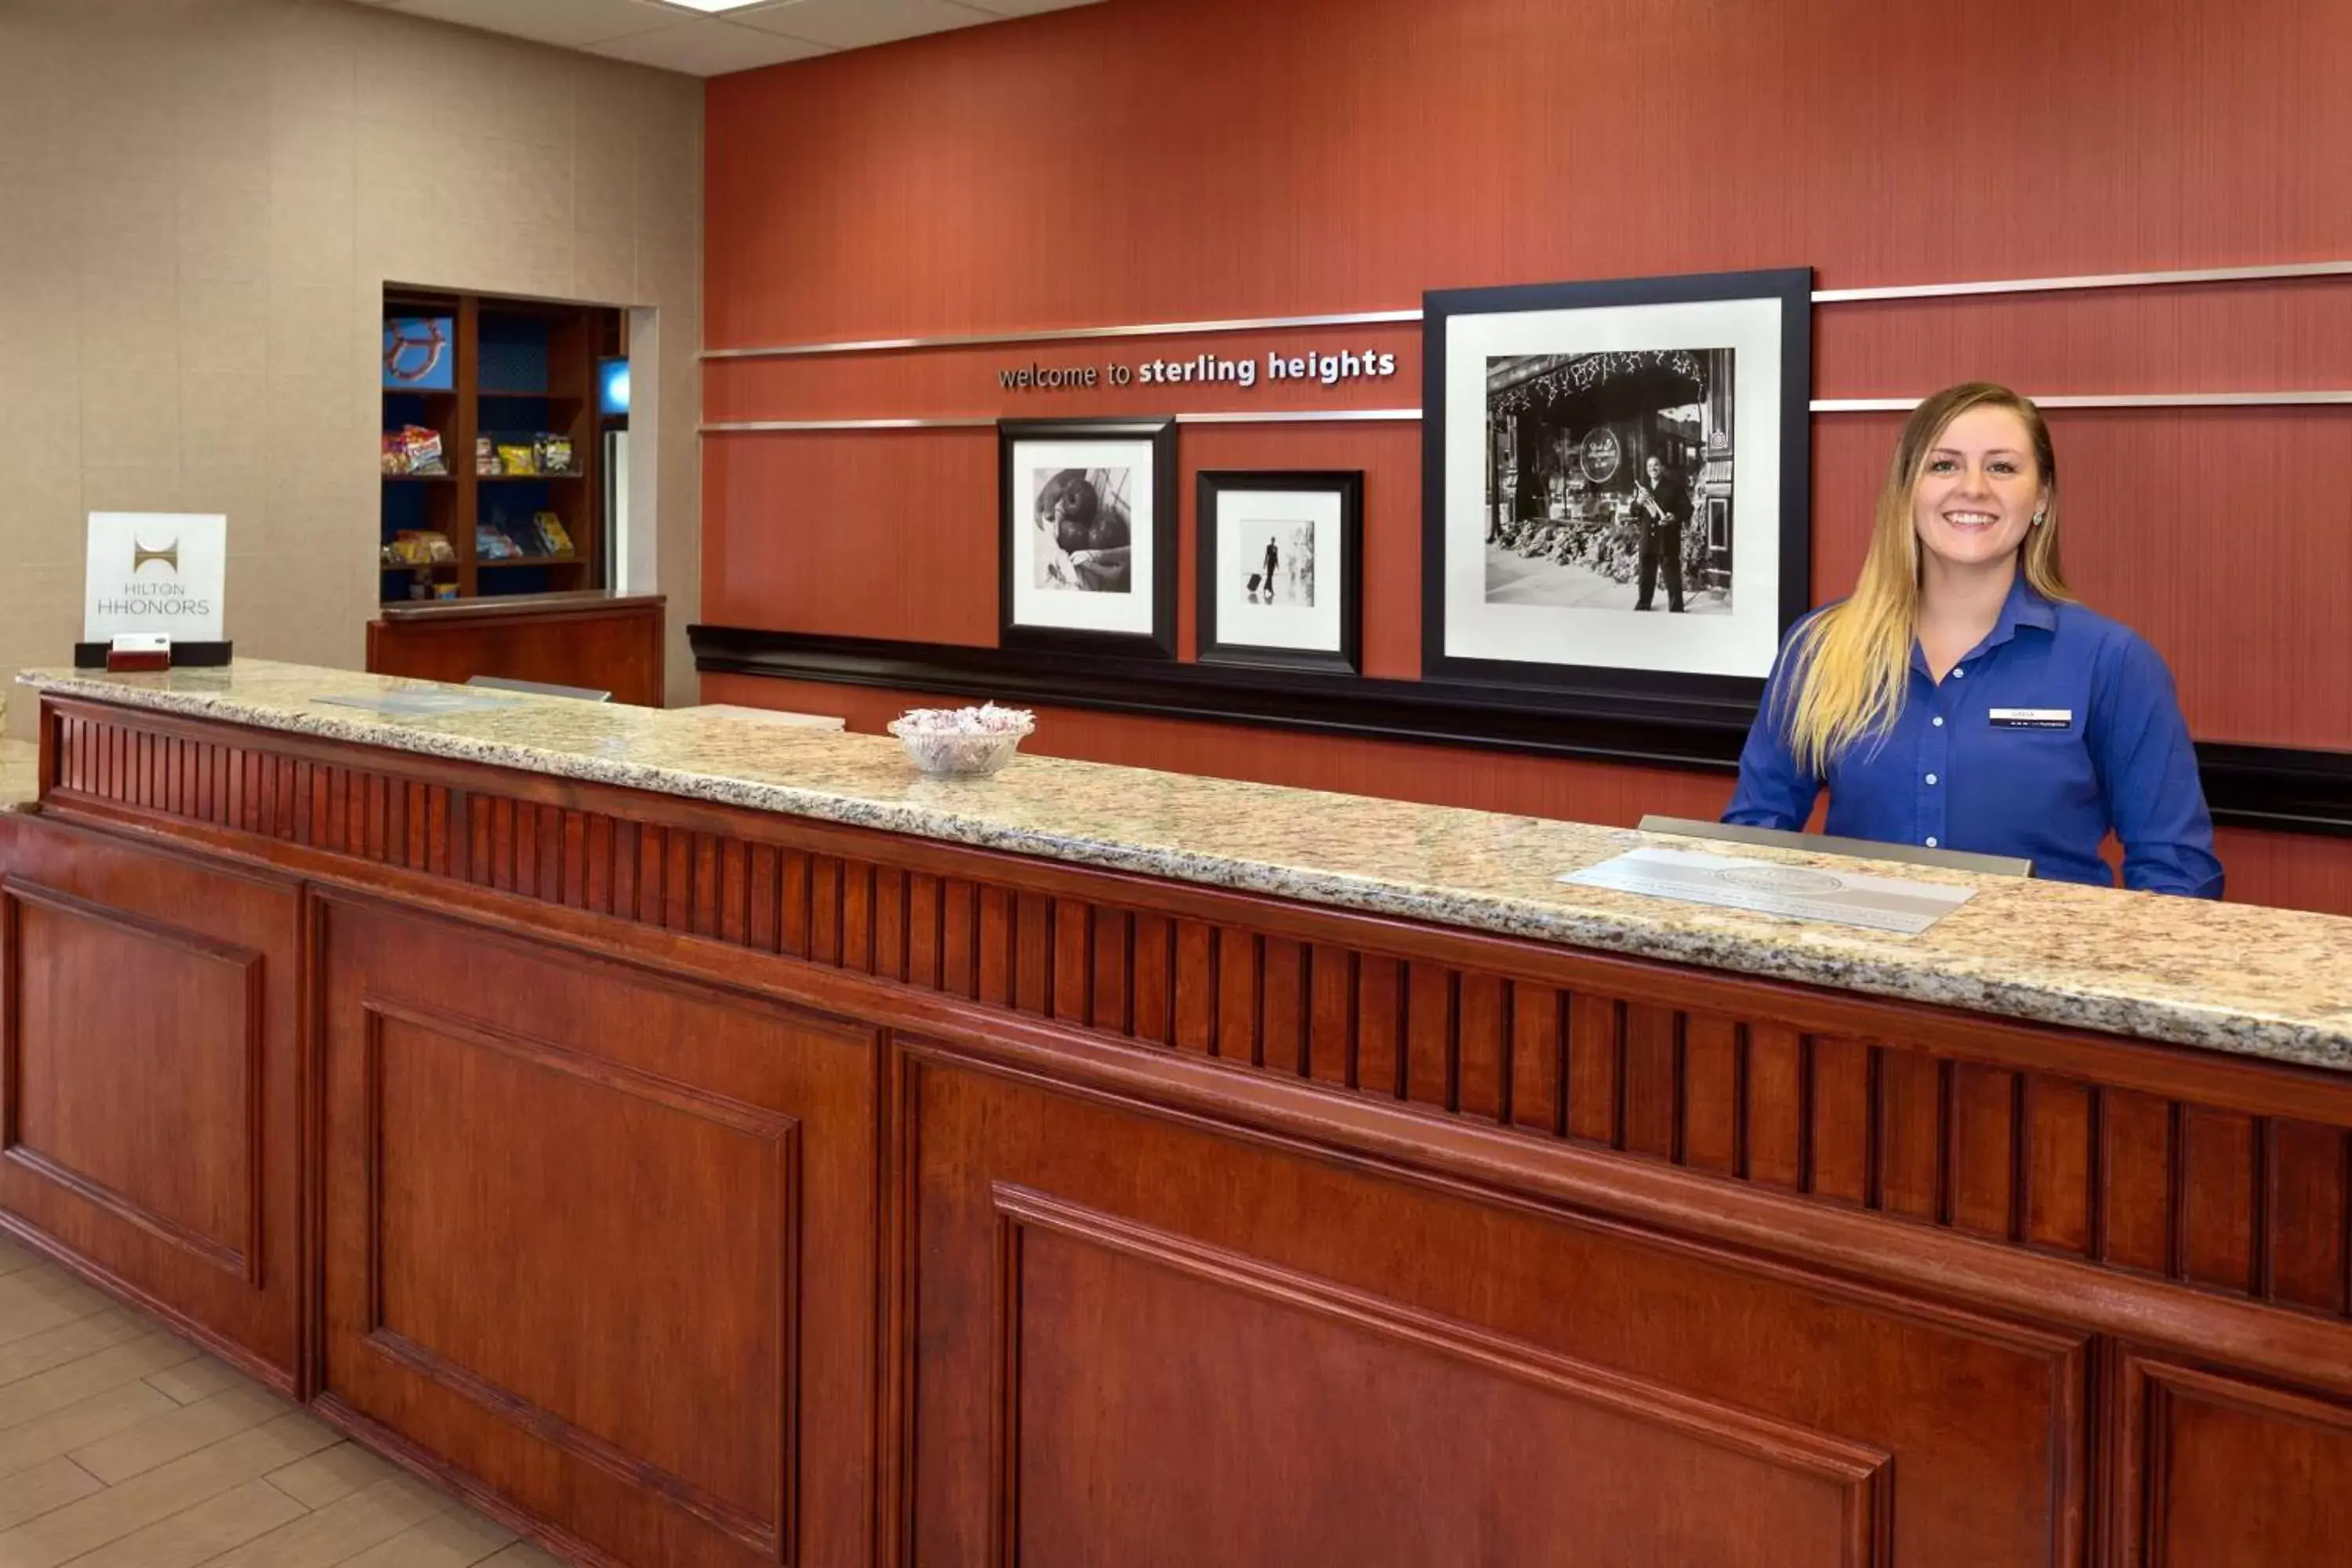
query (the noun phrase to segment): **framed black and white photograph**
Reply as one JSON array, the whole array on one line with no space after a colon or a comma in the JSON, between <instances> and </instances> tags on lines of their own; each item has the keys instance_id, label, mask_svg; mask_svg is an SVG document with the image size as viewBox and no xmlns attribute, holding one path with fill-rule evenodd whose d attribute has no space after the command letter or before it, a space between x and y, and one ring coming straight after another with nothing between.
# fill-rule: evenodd
<instances>
[{"instance_id":1,"label":"framed black and white photograph","mask_svg":"<svg viewBox=\"0 0 2352 1568\"><path fill-rule=\"evenodd\" d=\"M1177 532L1175 424L1172 420L1005 421L999 425L1001 640L1003 646L1056 647L1170 658L1175 656Z\"/></svg>"},{"instance_id":2,"label":"framed black and white photograph","mask_svg":"<svg viewBox=\"0 0 2352 1568\"><path fill-rule=\"evenodd\" d=\"M1785 630L1806 608L1809 572L1810 270L1795 270L1442 291L1424 297L1423 676L1554 689L1560 707L1588 710L1645 697L1749 699L1759 693Z\"/></svg>"},{"instance_id":3,"label":"framed black and white photograph","mask_svg":"<svg viewBox=\"0 0 2352 1568\"><path fill-rule=\"evenodd\" d=\"M1359 471L1202 472L1198 477L1199 661L1360 673L1362 474Z\"/></svg>"}]
</instances>

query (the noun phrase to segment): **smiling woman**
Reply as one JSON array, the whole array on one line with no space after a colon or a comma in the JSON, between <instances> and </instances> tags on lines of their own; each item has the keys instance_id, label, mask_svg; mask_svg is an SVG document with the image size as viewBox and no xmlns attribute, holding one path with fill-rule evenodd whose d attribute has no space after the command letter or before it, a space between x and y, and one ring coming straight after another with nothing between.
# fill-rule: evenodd
<instances>
[{"instance_id":1,"label":"smiling woman","mask_svg":"<svg viewBox=\"0 0 2352 1568\"><path fill-rule=\"evenodd\" d=\"M1799 623L1785 645L1742 756L1738 786L1724 820L1749 826L1801 828L1823 786L1831 793L1827 831L1838 836L2028 858L2041 876L2105 886L2115 880L2100 848L2111 830L2123 841L2126 887L2218 899L2223 884L2192 747L2164 660L2133 631L2075 603L2059 567L2057 462L2047 426L2034 405L2002 386L1969 382L1926 399L1906 422L1878 504L1872 542L1854 594Z\"/></svg>"}]
</instances>

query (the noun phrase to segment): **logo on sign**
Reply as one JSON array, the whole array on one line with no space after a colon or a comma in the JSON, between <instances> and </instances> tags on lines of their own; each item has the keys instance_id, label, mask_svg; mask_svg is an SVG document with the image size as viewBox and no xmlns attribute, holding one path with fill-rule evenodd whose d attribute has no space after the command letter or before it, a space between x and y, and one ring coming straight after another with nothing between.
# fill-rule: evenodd
<instances>
[{"instance_id":1,"label":"logo on sign","mask_svg":"<svg viewBox=\"0 0 2352 1568\"><path fill-rule=\"evenodd\" d=\"M1622 459L1622 447L1614 432L1605 426L1591 431L1581 443L1579 455L1579 463L1587 478L1595 484L1605 483L1616 471Z\"/></svg>"}]
</instances>

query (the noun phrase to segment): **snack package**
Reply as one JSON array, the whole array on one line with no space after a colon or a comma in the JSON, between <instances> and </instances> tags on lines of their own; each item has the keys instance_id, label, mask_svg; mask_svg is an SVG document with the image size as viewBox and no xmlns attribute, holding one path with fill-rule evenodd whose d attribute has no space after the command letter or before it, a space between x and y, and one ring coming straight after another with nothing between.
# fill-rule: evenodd
<instances>
[{"instance_id":1,"label":"snack package","mask_svg":"<svg viewBox=\"0 0 2352 1568\"><path fill-rule=\"evenodd\" d=\"M441 437L437 432L425 427L404 426L401 435L408 464L407 472L419 475L445 475L447 471L444 462Z\"/></svg>"},{"instance_id":2,"label":"snack package","mask_svg":"<svg viewBox=\"0 0 2352 1568\"><path fill-rule=\"evenodd\" d=\"M498 461L491 439L487 436L478 436L475 440L475 471L477 475L496 475L499 471Z\"/></svg>"},{"instance_id":3,"label":"snack package","mask_svg":"<svg viewBox=\"0 0 2352 1568\"><path fill-rule=\"evenodd\" d=\"M567 474L572 471L572 446L570 437L543 433L534 441L539 471L547 474Z\"/></svg>"},{"instance_id":4,"label":"snack package","mask_svg":"<svg viewBox=\"0 0 2352 1568\"><path fill-rule=\"evenodd\" d=\"M506 475L531 475L537 471L534 447L529 445L499 443L497 447L499 472Z\"/></svg>"},{"instance_id":5,"label":"snack package","mask_svg":"<svg viewBox=\"0 0 2352 1568\"><path fill-rule=\"evenodd\" d=\"M573 552L572 542L559 516L551 510L542 510L536 513L533 521L538 535L541 553L550 556L571 556Z\"/></svg>"},{"instance_id":6,"label":"snack package","mask_svg":"<svg viewBox=\"0 0 2352 1568\"><path fill-rule=\"evenodd\" d=\"M453 545L445 534L436 531L416 530L403 530L396 532L394 547L404 563L411 564L427 564L436 563L453 563L456 558Z\"/></svg>"},{"instance_id":7,"label":"snack package","mask_svg":"<svg viewBox=\"0 0 2352 1568\"><path fill-rule=\"evenodd\" d=\"M382 435L382 472L388 476L401 476L410 472L408 449L403 432L388 430Z\"/></svg>"}]
</instances>

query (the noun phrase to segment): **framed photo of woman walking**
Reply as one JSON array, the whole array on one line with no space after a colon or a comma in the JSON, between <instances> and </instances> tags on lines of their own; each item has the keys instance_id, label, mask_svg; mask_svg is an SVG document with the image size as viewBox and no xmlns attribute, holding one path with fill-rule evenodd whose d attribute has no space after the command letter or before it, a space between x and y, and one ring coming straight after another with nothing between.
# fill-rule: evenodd
<instances>
[{"instance_id":1,"label":"framed photo of woman walking","mask_svg":"<svg viewBox=\"0 0 2352 1568\"><path fill-rule=\"evenodd\" d=\"M1202 471L1197 478L1199 662L1360 673L1362 477L1361 471Z\"/></svg>"}]
</instances>

